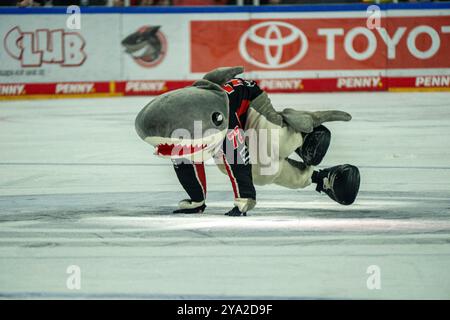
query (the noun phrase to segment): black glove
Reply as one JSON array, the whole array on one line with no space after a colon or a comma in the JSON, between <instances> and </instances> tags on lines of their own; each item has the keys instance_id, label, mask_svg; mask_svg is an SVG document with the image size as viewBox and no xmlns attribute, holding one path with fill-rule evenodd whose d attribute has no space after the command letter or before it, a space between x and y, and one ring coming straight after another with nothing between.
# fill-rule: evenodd
<instances>
[{"instance_id":1,"label":"black glove","mask_svg":"<svg viewBox=\"0 0 450 320\"><path fill-rule=\"evenodd\" d=\"M226 213L225 214L225 215L232 216L241 216L241 215L245 216L247 215L246 212L241 212L237 206L236 205L233 209Z\"/></svg>"},{"instance_id":2,"label":"black glove","mask_svg":"<svg viewBox=\"0 0 450 320\"><path fill-rule=\"evenodd\" d=\"M205 202L206 201L196 202L195 202L190 199L186 199L179 202L179 209L178 209L172 212L175 213L181 213L188 214L203 213L206 207Z\"/></svg>"}]
</instances>

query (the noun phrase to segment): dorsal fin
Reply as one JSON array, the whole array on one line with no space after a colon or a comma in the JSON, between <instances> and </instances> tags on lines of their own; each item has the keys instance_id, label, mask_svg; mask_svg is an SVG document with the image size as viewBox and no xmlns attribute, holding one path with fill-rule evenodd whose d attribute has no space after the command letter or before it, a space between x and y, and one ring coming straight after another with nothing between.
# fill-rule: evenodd
<instances>
[{"instance_id":1,"label":"dorsal fin","mask_svg":"<svg viewBox=\"0 0 450 320\"><path fill-rule=\"evenodd\" d=\"M207 73L203 78L203 79L208 80L219 85L220 86L224 84L233 78L237 75L244 72L244 67L240 66L236 66L234 67L223 67L215 69Z\"/></svg>"}]
</instances>

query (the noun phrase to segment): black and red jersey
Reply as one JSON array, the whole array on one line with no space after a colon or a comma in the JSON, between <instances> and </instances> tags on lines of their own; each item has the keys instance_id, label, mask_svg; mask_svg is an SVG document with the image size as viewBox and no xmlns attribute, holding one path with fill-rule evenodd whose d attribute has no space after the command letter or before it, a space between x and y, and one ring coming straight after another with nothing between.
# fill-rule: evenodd
<instances>
[{"instance_id":1,"label":"black and red jersey","mask_svg":"<svg viewBox=\"0 0 450 320\"><path fill-rule=\"evenodd\" d=\"M251 101L261 94L262 90L258 86L256 82L252 80L247 80L239 78L236 78L231 80L221 87L228 93L229 103L229 129L234 129L237 127L244 129L247 118L247 111L249 107Z\"/></svg>"},{"instance_id":2,"label":"black and red jersey","mask_svg":"<svg viewBox=\"0 0 450 320\"><path fill-rule=\"evenodd\" d=\"M249 154L245 139L245 134L244 130L247 119L247 112L251 101L261 94L262 92L255 81L236 78L231 80L222 86L223 90L228 94L229 102L229 118L228 131L222 145L222 150L216 156L216 161L223 164L230 179L235 198L247 198L256 199L256 192L253 184L251 164L249 160ZM206 196L206 180L204 167L204 163L192 163L184 159L173 160L176 173L179 180L185 190L193 201L198 202L205 200Z\"/></svg>"}]
</instances>

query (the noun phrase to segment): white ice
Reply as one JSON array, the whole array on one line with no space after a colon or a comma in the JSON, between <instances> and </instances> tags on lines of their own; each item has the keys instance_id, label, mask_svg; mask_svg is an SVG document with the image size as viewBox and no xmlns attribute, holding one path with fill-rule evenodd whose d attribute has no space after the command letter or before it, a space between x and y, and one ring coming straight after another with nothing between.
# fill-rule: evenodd
<instances>
[{"instance_id":1,"label":"white ice","mask_svg":"<svg viewBox=\"0 0 450 320\"><path fill-rule=\"evenodd\" d=\"M331 123L332 143L322 167L351 162L361 168L362 180L360 196L354 205L345 207L314 191L312 186L303 190L289 190L274 186L258 188L258 206L249 216L236 218L222 215L232 207L232 190L228 179L213 166L206 167L209 191L207 212L201 215L175 215L171 213L179 200L186 197L168 161L154 157L151 147L139 139L134 130L134 117L151 97L131 98L17 101L0 102L0 298L328 298L333 299L450 298L450 93L356 93L339 94L271 95L275 106L301 108L310 110L341 109L351 113L354 119L348 123ZM81 271L81 290L72 290L66 286L69 265L79 266ZM368 289L367 280L380 280L380 289ZM367 274L368 267L378 265L380 274Z\"/></svg>"}]
</instances>

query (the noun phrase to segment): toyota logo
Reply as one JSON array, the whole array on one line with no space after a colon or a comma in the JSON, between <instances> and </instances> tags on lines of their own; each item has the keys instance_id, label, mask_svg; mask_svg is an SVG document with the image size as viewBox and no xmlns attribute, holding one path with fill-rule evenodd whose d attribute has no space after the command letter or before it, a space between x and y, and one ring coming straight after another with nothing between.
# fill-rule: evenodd
<instances>
[{"instance_id":1,"label":"toyota logo","mask_svg":"<svg viewBox=\"0 0 450 320\"><path fill-rule=\"evenodd\" d=\"M276 69L290 66L301 60L306 53L308 46L308 41L304 33L296 27L288 23L277 21L269 21L257 24L249 28L241 37L239 43L239 48L241 56L248 62L259 67L271 69ZM287 58L284 53L285 47L290 45L295 46L294 55L290 54ZM260 46L255 48L255 44ZM260 49L263 49L262 54Z\"/></svg>"}]
</instances>

